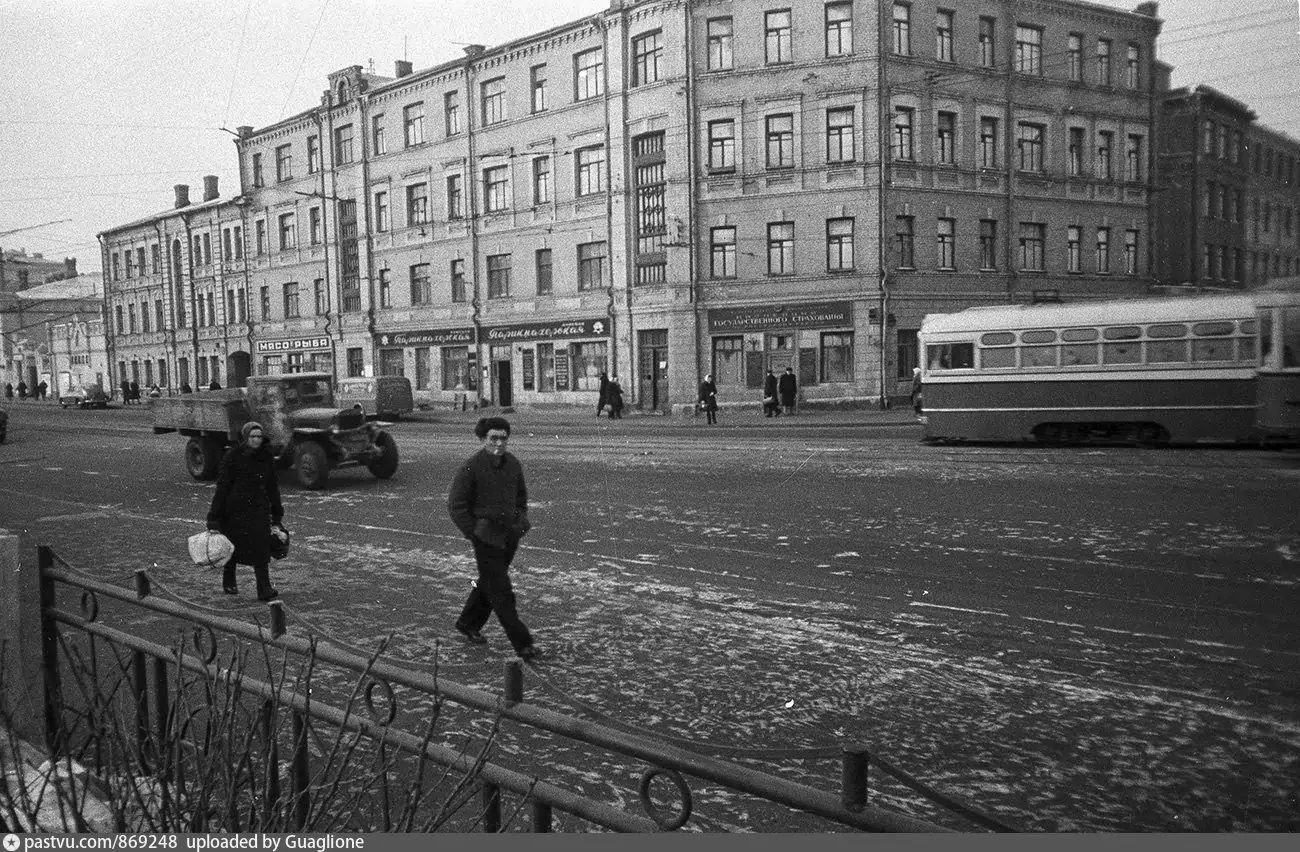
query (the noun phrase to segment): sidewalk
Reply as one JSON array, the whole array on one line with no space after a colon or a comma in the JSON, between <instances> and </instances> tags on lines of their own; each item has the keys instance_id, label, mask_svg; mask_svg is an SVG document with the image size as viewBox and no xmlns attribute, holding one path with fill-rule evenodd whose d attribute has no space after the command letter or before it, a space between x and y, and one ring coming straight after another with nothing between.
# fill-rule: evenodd
<instances>
[{"instance_id":1,"label":"sidewalk","mask_svg":"<svg viewBox=\"0 0 1300 852\"><path fill-rule=\"evenodd\" d=\"M403 415L401 422L450 424L463 423L470 428L481 416L505 416L515 426L542 424L577 426L601 425L613 429L683 429L708 428L704 413L691 410L681 413L644 412L636 409L626 410L622 419L611 421L605 413L596 418L594 406L550 405L523 405L503 408L492 406L460 411L447 407L436 407ZM770 428L919 426L916 416L907 403L884 410L874 406L851 407L811 405L799 408L796 414L765 418L760 402L749 404L724 405L719 408L717 428L739 427Z\"/></svg>"}]
</instances>

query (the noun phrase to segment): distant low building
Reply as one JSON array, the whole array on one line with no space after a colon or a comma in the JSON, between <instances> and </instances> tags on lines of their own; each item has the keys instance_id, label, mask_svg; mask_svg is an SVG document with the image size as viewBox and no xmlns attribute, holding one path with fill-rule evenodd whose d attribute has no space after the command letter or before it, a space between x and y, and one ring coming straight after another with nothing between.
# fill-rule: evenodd
<instances>
[{"instance_id":1,"label":"distant low building","mask_svg":"<svg viewBox=\"0 0 1300 852\"><path fill-rule=\"evenodd\" d=\"M13 344L14 364L11 373L33 387L41 381L46 382L50 396L55 397L90 384L105 384L108 375L107 344L102 321L103 280L101 274L86 274L29 287L13 294L14 315L22 318L10 334Z\"/></svg>"},{"instance_id":2,"label":"distant low building","mask_svg":"<svg viewBox=\"0 0 1300 852\"><path fill-rule=\"evenodd\" d=\"M52 389L47 320L53 314L45 308L50 306L38 299L28 298L33 290L46 282L63 280L78 277L76 258L56 260L46 258L40 253L28 254L24 249L0 251L0 372L4 382L16 385L21 381L32 387L44 379Z\"/></svg>"}]
</instances>

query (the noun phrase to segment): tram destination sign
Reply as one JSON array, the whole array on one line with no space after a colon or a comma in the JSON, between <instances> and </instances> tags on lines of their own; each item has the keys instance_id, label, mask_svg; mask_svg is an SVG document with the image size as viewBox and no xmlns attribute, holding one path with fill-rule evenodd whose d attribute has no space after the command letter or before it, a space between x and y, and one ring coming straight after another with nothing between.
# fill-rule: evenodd
<instances>
[{"instance_id":1,"label":"tram destination sign","mask_svg":"<svg viewBox=\"0 0 1300 852\"><path fill-rule=\"evenodd\" d=\"M256 353L261 354L270 354L279 352L321 350L327 350L331 348L331 339L327 336L313 336L307 337L262 340L256 341Z\"/></svg>"},{"instance_id":2,"label":"tram destination sign","mask_svg":"<svg viewBox=\"0 0 1300 852\"><path fill-rule=\"evenodd\" d=\"M483 339L488 342L493 342L590 337L601 337L609 334L609 321L604 318L592 318L588 319L568 320L487 327L483 329Z\"/></svg>"},{"instance_id":3,"label":"tram destination sign","mask_svg":"<svg viewBox=\"0 0 1300 852\"><path fill-rule=\"evenodd\" d=\"M800 303L712 309L708 311L707 318L709 332L736 332L788 328L817 328L844 327L852 325L852 306L846 301L816 303Z\"/></svg>"},{"instance_id":4,"label":"tram destination sign","mask_svg":"<svg viewBox=\"0 0 1300 852\"><path fill-rule=\"evenodd\" d=\"M451 345L466 345L474 343L474 331L472 327L465 328L388 332L377 336L379 346L409 346L426 345L430 346Z\"/></svg>"}]
</instances>

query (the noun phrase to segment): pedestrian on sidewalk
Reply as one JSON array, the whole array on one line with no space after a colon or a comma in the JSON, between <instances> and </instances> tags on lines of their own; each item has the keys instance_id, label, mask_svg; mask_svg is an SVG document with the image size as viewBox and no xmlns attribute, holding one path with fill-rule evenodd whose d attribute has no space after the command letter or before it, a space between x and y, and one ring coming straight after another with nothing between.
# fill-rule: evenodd
<instances>
[{"instance_id":1,"label":"pedestrian on sidewalk","mask_svg":"<svg viewBox=\"0 0 1300 852\"><path fill-rule=\"evenodd\" d=\"M132 379L129 384L129 388L131 399L135 404L140 405L140 390L138 381Z\"/></svg>"},{"instance_id":2,"label":"pedestrian on sidewalk","mask_svg":"<svg viewBox=\"0 0 1300 852\"><path fill-rule=\"evenodd\" d=\"M234 545L234 553L223 569L223 591L227 594L237 594L236 564L251 565L254 570L258 601L268 601L278 597L278 591L270 583L269 568L273 527L284 530L282 522L284 511L281 501L274 458L266 443L262 424L251 420L241 428L239 443L227 450L221 462L214 494L207 518L208 529L222 532Z\"/></svg>"},{"instance_id":3,"label":"pedestrian on sidewalk","mask_svg":"<svg viewBox=\"0 0 1300 852\"><path fill-rule=\"evenodd\" d=\"M920 367L914 367L913 370L911 390L911 400L915 415L922 414L923 396L922 372Z\"/></svg>"},{"instance_id":4,"label":"pedestrian on sidewalk","mask_svg":"<svg viewBox=\"0 0 1300 852\"><path fill-rule=\"evenodd\" d=\"M28 385L21 379L17 386L18 396L20 400L26 399L28 390Z\"/></svg>"},{"instance_id":5,"label":"pedestrian on sidewalk","mask_svg":"<svg viewBox=\"0 0 1300 852\"><path fill-rule=\"evenodd\" d=\"M46 397L48 386L46 382L43 380L36 385L36 399L39 401L43 401Z\"/></svg>"},{"instance_id":6,"label":"pedestrian on sidewalk","mask_svg":"<svg viewBox=\"0 0 1300 852\"><path fill-rule=\"evenodd\" d=\"M715 425L717 421L717 390L711 374L706 374L699 387L698 394L700 408L706 412L708 425Z\"/></svg>"},{"instance_id":7,"label":"pedestrian on sidewalk","mask_svg":"<svg viewBox=\"0 0 1300 852\"><path fill-rule=\"evenodd\" d=\"M448 512L454 524L473 546L478 575L454 627L471 643L483 645L486 641L480 631L494 611L516 654L526 662L541 656L529 630L519 616L509 570L520 540L531 526L527 516L527 491L521 462L506 450L511 428L505 417L480 417L473 433L482 443L482 448L465 461L455 476L448 493Z\"/></svg>"},{"instance_id":8,"label":"pedestrian on sidewalk","mask_svg":"<svg viewBox=\"0 0 1300 852\"><path fill-rule=\"evenodd\" d=\"M773 371L769 368L764 379L763 392L763 409L766 417L778 416L781 412L778 400L778 381Z\"/></svg>"},{"instance_id":9,"label":"pedestrian on sidewalk","mask_svg":"<svg viewBox=\"0 0 1300 852\"><path fill-rule=\"evenodd\" d=\"M602 370L599 377L599 389L598 400L596 410L596 415L598 418L608 403L609 405L609 378L606 371Z\"/></svg>"},{"instance_id":10,"label":"pedestrian on sidewalk","mask_svg":"<svg viewBox=\"0 0 1300 852\"><path fill-rule=\"evenodd\" d=\"M609 379L608 386L608 404L610 408L610 419L622 419L622 413L624 406L623 391L616 375Z\"/></svg>"},{"instance_id":11,"label":"pedestrian on sidewalk","mask_svg":"<svg viewBox=\"0 0 1300 852\"><path fill-rule=\"evenodd\" d=\"M14 388L13 384L7 382L5 386L5 397L10 399L14 398Z\"/></svg>"},{"instance_id":12,"label":"pedestrian on sidewalk","mask_svg":"<svg viewBox=\"0 0 1300 852\"><path fill-rule=\"evenodd\" d=\"M797 381L792 367L787 367L779 380L779 391L780 403L783 407L786 414L794 415L797 397Z\"/></svg>"}]
</instances>

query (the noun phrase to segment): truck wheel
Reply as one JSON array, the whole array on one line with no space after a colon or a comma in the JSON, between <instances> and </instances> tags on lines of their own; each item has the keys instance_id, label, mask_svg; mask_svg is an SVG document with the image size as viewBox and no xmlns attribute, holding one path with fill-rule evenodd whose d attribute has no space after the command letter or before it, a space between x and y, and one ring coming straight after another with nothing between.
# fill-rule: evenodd
<instances>
[{"instance_id":1,"label":"truck wheel","mask_svg":"<svg viewBox=\"0 0 1300 852\"><path fill-rule=\"evenodd\" d=\"M328 477L330 467L328 457L325 451L319 444L312 442L305 442L296 445L294 453L294 464L299 484L310 490L318 490L325 487Z\"/></svg>"},{"instance_id":2,"label":"truck wheel","mask_svg":"<svg viewBox=\"0 0 1300 852\"><path fill-rule=\"evenodd\" d=\"M187 470L194 479L201 480L211 480L216 476L219 460L220 446L218 442L208 438L191 437L186 444L185 453L185 461Z\"/></svg>"},{"instance_id":3,"label":"truck wheel","mask_svg":"<svg viewBox=\"0 0 1300 852\"><path fill-rule=\"evenodd\" d=\"M381 431L375 437L374 444L382 451L382 455L367 464L368 468L373 475L381 479L391 478L396 472L399 461L398 449L395 441L389 433Z\"/></svg>"}]
</instances>

